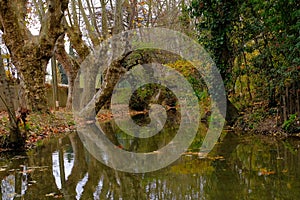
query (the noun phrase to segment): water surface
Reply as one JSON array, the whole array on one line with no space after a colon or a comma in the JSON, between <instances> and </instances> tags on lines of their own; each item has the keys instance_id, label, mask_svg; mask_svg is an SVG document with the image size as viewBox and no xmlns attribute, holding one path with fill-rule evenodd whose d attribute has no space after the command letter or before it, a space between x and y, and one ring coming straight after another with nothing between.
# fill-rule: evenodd
<instances>
[{"instance_id":1,"label":"water surface","mask_svg":"<svg viewBox=\"0 0 300 200\"><path fill-rule=\"evenodd\" d=\"M116 171L99 162L87 151L76 133L72 133L65 137L46 141L44 145L23 155L1 155L0 166L1 192L0 196L3 200L20 199L34 200L39 199L122 199L127 200L142 199L164 199L168 200L173 199L183 200L194 199L274 199L300 199L300 154L298 150L300 146L300 141L294 138L283 140L260 136L239 136L230 132L224 132L218 143L207 158L202 158L192 153L184 154L173 164L163 169L154 172L141 174L133 174ZM173 137L172 128L166 129L165 133L153 138L147 142L143 140L139 141L134 138L127 137L110 122L101 125L112 141L121 148L133 151L144 152L159 148L170 141L169 137ZM202 136L200 132L188 151L198 151Z\"/></svg>"}]
</instances>

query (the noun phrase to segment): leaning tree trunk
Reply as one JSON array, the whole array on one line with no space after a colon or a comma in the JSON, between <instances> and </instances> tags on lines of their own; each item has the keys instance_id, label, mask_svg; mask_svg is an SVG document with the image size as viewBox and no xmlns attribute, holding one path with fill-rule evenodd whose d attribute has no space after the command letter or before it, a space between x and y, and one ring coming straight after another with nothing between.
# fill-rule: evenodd
<instances>
[{"instance_id":1,"label":"leaning tree trunk","mask_svg":"<svg viewBox=\"0 0 300 200\"><path fill-rule=\"evenodd\" d=\"M66 52L64 44L64 35L62 35L58 40L56 46L55 54L57 59L59 62L63 67L66 73L68 80L68 94L66 106L66 109L69 110L72 108L72 101L74 89L74 85L77 74L80 67L80 63L73 57Z\"/></svg>"},{"instance_id":2,"label":"leaning tree trunk","mask_svg":"<svg viewBox=\"0 0 300 200\"><path fill-rule=\"evenodd\" d=\"M4 86L3 95L3 97L0 93L0 99L6 107L9 115L9 132L10 132L8 141L8 145L9 147L13 147L15 149L21 149L24 147L25 141L21 134L18 124L18 121L15 114L15 110L13 100L13 96L14 96L11 89L10 90L3 63L1 52L1 48L0 50L0 85Z\"/></svg>"}]
</instances>

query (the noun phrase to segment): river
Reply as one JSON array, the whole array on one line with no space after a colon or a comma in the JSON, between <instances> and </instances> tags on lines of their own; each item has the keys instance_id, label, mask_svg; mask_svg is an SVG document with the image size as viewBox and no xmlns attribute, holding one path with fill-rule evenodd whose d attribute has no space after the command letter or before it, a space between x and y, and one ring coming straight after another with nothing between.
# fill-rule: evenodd
<instances>
[{"instance_id":1,"label":"river","mask_svg":"<svg viewBox=\"0 0 300 200\"><path fill-rule=\"evenodd\" d=\"M85 200L96 199L153 200L158 199L175 200L222 199L226 200L231 199L300 199L300 154L298 150L300 146L300 140L293 138L282 140L268 137L234 133L229 131L224 131L219 141L206 158L200 157L195 153L185 153L176 161L167 167L153 172L134 174L117 171L103 164L93 157L84 146L77 133L73 132L64 137L47 139L35 149L20 155L2 154L0 160L1 200L21 199L31 200L46 199L81 199ZM115 126L112 122L107 122L100 125L109 132L108 137L114 135L111 139L116 141L121 148L127 148L133 151L145 151L145 145L149 151L164 145L173 134L171 129L167 129L167 133L147 142L135 140L124 136ZM189 152L196 152L201 144L201 132L190 147ZM202 130L206 128L204 124Z\"/></svg>"}]
</instances>

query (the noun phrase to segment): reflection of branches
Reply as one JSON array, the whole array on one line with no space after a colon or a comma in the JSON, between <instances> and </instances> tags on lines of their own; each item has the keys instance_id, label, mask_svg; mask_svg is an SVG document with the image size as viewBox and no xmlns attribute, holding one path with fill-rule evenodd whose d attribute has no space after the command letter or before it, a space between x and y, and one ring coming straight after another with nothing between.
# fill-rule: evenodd
<instances>
[{"instance_id":1,"label":"reflection of branches","mask_svg":"<svg viewBox=\"0 0 300 200\"><path fill-rule=\"evenodd\" d=\"M37 166L44 166L47 171L47 173L40 171L39 173L35 174L31 174L31 178L34 180L38 180L38 182L33 189L33 192L30 192L25 195L26 199L36 199L37 195L42 197L46 194L51 193L59 193L59 189L57 187L55 182L55 178L53 175L53 169L51 166L53 165L52 158L52 153L56 150L57 146L57 142L50 142L52 143L47 143L47 148L39 148L34 156L30 157L28 161L28 166L34 167Z\"/></svg>"},{"instance_id":2,"label":"reflection of branches","mask_svg":"<svg viewBox=\"0 0 300 200\"><path fill-rule=\"evenodd\" d=\"M101 128L105 134L108 138L114 145L119 146L120 144L117 138L114 130L112 124L112 122L105 122L107 123L102 123L100 124Z\"/></svg>"},{"instance_id":3,"label":"reflection of branches","mask_svg":"<svg viewBox=\"0 0 300 200\"><path fill-rule=\"evenodd\" d=\"M88 183L85 185L85 189L81 199L91 199L91 194L95 194L95 189L99 181L102 181L102 188L99 195L99 199L107 199L109 195L112 199L137 199L141 200L146 199L145 197L144 190L141 183L142 179L137 175L120 172L114 170L100 163L93 158L92 157L89 167L88 172L90 177Z\"/></svg>"},{"instance_id":4,"label":"reflection of branches","mask_svg":"<svg viewBox=\"0 0 300 200\"><path fill-rule=\"evenodd\" d=\"M71 199L76 196L76 186L79 181L83 178L87 171L87 165L84 154L84 148L77 134L74 133L69 135L69 138L75 155L74 160L74 165L72 169L71 173L66 182L65 185L66 186L63 190L64 194L65 197L69 197Z\"/></svg>"},{"instance_id":5,"label":"reflection of branches","mask_svg":"<svg viewBox=\"0 0 300 200\"><path fill-rule=\"evenodd\" d=\"M86 171L88 174L88 180L84 187L84 190L81 197L83 199L91 199L93 195L100 195L93 198L99 199L106 199L110 198L117 199L123 198L124 199L146 199L142 187L141 180L138 176L117 171L108 167L96 160L93 156L89 155L88 158L85 157L87 154L78 153L78 149L82 151L83 148L79 148L80 145L76 147L74 146L71 147L75 147L77 150L73 152L78 154L75 157L81 156L81 158L74 162L74 167L70 176L67 181L66 187L63 191L67 191L70 193L64 193L65 197L70 196L74 196L75 188L77 184L81 179ZM88 164L84 163L85 167L77 167L75 170L75 167L82 164L85 160L89 160ZM102 185L101 190L97 189L98 184ZM74 140L72 144L78 144L79 141ZM79 178L78 174L81 174ZM81 162L77 161L81 160Z\"/></svg>"}]
</instances>

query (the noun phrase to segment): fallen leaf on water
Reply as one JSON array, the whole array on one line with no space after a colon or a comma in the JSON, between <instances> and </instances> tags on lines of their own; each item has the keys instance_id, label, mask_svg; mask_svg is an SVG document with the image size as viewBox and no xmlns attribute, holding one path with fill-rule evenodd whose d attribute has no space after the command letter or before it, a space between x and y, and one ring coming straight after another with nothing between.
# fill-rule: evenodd
<instances>
[{"instance_id":1,"label":"fallen leaf on water","mask_svg":"<svg viewBox=\"0 0 300 200\"><path fill-rule=\"evenodd\" d=\"M63 195L61 194L57 194L59 195L55 195L54 198L63 198Z\"/></svg>"},{"instance_id":2,"label":"fallen leaf on water","mask_svg":"<svg viewBox=\"0 0 300 200\"><path fill-rule=\"evenodd\" d=\"M259 176L264 175L270 175L275 174L275 171L269 171L266 169L263 168L261 169L260 170L258 173Z\"/></svg>"},{"instance_id":3,"label":"fallen leaf on water","mask_svg":"<svg viewBox=\"0 0 300 200\"><path fill-rule=\"evenodd\" d=\"M215 156L213 157L208 157L208 159L215 160L224 160L226 159L222 156Z\"/></svg>"},{"instance_id":4,"label":"fallen leaf on water","mask_svg":"<svg viewBox=\"0 0 300 200\"><path fill-rule=\"evenodd\" d=\"M29 182L29 183L34 184L36 184L38 182L34 180L30 181Z\"/></svg>"},{"instance_id":5,"label":"fallen leaf on water","mask_svg":"<svg viewBox=\"0 0 300 200\"><path fill-rule=\"evenodd\" d=\"M6 171L6 168L0 168L0 172Z\"/></svg>"},{"instance_id":6,"label":"fallen leaf on water","mask_svg":"<svg viewBox=\"0 0 300 200\"><path fill-rule=\"evenodd\" d=\"M207 158L207 153L201 152L189 152L189 151L184 153L181 155L188 156L197 156L201 159Z\"/></svg>"},{"instance_id":7,"label":"fallen leaf on water","mask_svg":"<svg viewBox=\"0 0 300 200\"><path fill-rule=\"evenodd\" d=\"M52 197L56 194L54 193L49 193L44 196L48 197Z\"/></svg>"}]
</instances>

